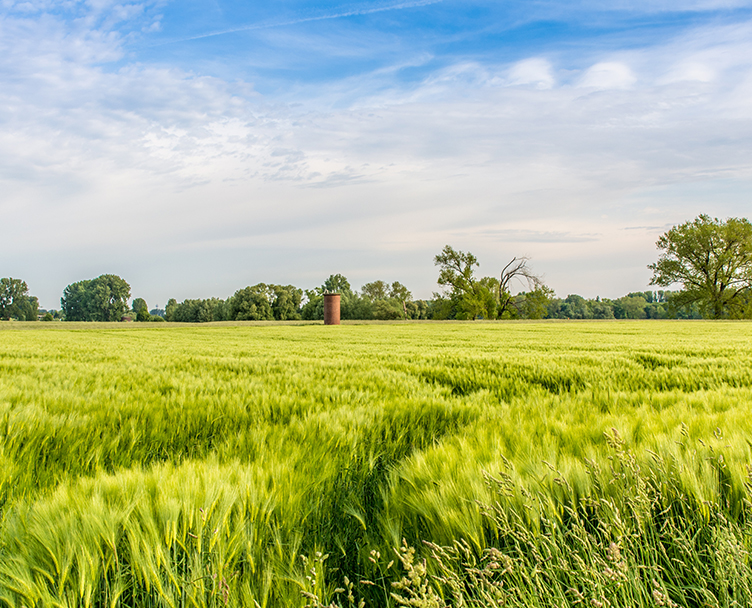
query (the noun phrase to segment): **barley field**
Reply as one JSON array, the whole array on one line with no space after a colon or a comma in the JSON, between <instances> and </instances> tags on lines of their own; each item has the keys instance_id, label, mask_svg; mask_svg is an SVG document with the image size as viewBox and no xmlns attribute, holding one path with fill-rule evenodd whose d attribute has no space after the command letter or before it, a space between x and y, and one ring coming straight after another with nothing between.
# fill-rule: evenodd
<instances>
[{"instance_id":1,"label":"barley field","mask_svg":"<svg viewBox=\"0 0 752 608\"><path fill-rule=\"evenodd\" d=\"M353 324L331 327L309 324L210 324L198 327L167 324L0 324L0 607L271 607L336 606L715 607L752 606L752 442L752 324L743 322L619 322L439 323Z\"/></svg>"}]
</instances>

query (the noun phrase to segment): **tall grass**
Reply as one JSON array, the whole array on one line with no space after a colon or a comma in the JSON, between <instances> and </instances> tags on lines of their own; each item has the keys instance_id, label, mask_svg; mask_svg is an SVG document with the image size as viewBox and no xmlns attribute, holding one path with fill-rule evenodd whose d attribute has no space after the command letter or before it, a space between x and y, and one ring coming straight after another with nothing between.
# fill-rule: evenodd
<instances>
[{"instance_id":1,"label":"tall grass","mask_svg":"<svg viewBox=\"0 0 752 608\"><path fill-rule=\"evenodd\" d=\"M448 324L319 326L121 327L0 331L0 602L10 606L291 606L333 602L348 604L347 591L373 606L413 601L413 605L585 605L750 605L747 551L749 547L750 398L752 394L752 326L744 323L615 323Z\"/></svg>"}]
</instances>

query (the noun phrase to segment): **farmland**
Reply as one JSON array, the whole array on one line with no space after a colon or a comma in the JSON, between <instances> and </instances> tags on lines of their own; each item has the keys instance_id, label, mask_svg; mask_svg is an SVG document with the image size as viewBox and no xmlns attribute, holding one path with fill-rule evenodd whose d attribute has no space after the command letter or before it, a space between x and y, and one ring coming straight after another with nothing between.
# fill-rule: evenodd
<instances>
[{"instance_id":1,"label":"farmland","mask_svg":"<svg viewBox=\"0 0 752 608\"><path fill-rule=\"evenodd\" d=\"M752 606L752 509L749 470L752 423L752 325L744 322L445 323L321 325L226 324L195 326L92 324L5 324L0 339L0 606L297 606L325 604L443 606Z\"/></svg>"}]
</instances>

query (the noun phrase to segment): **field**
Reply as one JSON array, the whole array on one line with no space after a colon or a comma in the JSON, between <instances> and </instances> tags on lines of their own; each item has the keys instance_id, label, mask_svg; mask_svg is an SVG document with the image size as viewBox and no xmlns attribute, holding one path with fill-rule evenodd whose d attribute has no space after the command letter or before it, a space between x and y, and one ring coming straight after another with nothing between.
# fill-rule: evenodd
<instances>
[{"instance_id":1,"label":"field","mask_svg":"<svg viewBox=\"0 0 752 608\"><path fill-rule=\"evenodd\" d=\"M752 423L752 324L741 322L637 322L447 323L316 325L4 324L0 342L0 606L95 606L152 607L355 605L588 607L631 606L752 606L752 487L750 478Z\"/></svg>"}]
</instances>

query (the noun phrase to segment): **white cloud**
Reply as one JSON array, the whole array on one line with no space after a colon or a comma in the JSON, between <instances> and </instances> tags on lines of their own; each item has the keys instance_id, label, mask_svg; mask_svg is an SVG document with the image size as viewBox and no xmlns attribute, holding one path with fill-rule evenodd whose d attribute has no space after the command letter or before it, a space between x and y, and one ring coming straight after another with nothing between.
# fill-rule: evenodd
<instances>
[{"instance_id":1,"label":"white cloud","mask_svg":"<svg viewBox=\"0 0 752 608\"><path fill-rule=\"evenodd\" d=\"M627 89L636 83L636 77L630 67L624 63L613 61L607 62L600 62L590 67L585 73L578 83L580 87L599 89Z\"/></svg>"},{"instance_id":2,"label":"white cloud","mask_svg":"<svg viewBox=\"0 0 752 608\"><path fill-rule=\"evenodd\" d=\"M447 242L478 254L486 273L511 256L526 253L559 291L610 296L645 286L657 231L622 231L625 225L663 226L705 211L720 216L746 214L744 193L752 181L752 107L752 64L748 25L698 30L664 45L601 57L574 79L553 59L534 57L505 66L465 60L433 73L417 86L386 79L397 71L384 69L297 96L298 106L264 99L248 85L155 66L128 64L114 71L101 66L124 57L119 36L102 28L75 30L50 15L38 20L18 17L0 18L0 180L4 195L0 202L0 253L10 274L24 277L50 307L67 282L105 271L146 278L139 290L151 302L176 297L226 295L244 284L262 280L316 285L330 272L347 271L354 284L387 267L420 296L429 296L435 278L431 258ZM350 85L359 94L346 108L332 105ZM717 198L700 184L730 184Z\"/></svg>"},{"instance_id":3,"label":"white cloud","mask_svg":"<svg viewBox=\"0 0 752 608\"><path fill-rule=\"evenodd\" d=\"M706 62L692 58L687 58L684 62L674 65L670 70L660 81L667 84L685 81L712 82L715 78L718 72Z\"/></svg>"},{"instance_id":4,"label":"white cloud","mask_svg":"<svg viewBox=\"0 0 752 608\"><path fill-rule=\"evenodd\" d=\"M556 83L552 73L552 67L549 61L541 58L531 58L519 62L513 65L509 71L509 83L515 85L534 85L540 89L549 89Z\"/></svg>"}]
</instances>

